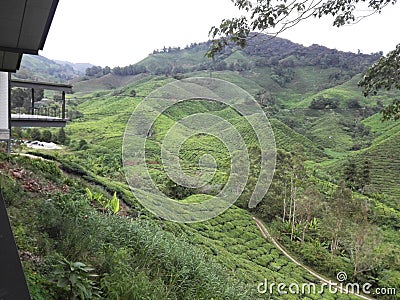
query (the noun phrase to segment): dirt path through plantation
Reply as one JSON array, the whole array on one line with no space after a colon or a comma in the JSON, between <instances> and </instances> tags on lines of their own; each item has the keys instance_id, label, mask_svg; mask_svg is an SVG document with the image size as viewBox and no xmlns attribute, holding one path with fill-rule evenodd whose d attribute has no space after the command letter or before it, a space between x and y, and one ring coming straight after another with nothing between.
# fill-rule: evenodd
<instances>
[{"instance_id":1,"label":"dirt path through plantation","mask_svg":"<svg viewBox=\"0 0 400 300\"><path fill-rule=\"evenodd\" d=\"M330 285L334 285L335 289L336 287L340 293L345 294L350 294L358 297L362 299L371 300L376 300L361 294L357 294L353 292L341 287L338 283L332 280L327 279L314 271L297 260L288 253L270 234L265 226L262 221L253 216L253 218L256 224L264 238L266 238L272 242L276 248L280 251L290 260L297 265L305 270L310 274L315 277L323 283Z\"/></svg>"}]
</instances>

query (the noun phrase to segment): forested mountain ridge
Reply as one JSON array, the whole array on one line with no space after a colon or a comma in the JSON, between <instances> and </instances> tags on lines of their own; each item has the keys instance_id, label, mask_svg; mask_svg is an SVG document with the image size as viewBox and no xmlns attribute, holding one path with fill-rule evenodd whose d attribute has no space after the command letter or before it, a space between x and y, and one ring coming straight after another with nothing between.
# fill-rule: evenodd
<instances>
[{"instance_id":1,"label":"forested mountain ridge","mask_svg":"<svg viewBox=\"0 0 400 300\"><path fill-rule=\"evenodd\" d=\"M208 70L223 71L221 70L242 71L248 70L258 67L274 67L317 66L326 68L333 67L338 67L352 75L354 75L363 71L380 57L382 53L365 54L359 53L344 52L317 45L313 45L306 47L281 38L268 36L269 35L259 34L249 38L247 46L243 49L237 48L228 48L212 60L205 57L205 55L210 46L211 42L193 43L183 48L169 47L165 47L159 50L155 50L146 58L138 63L127 66L116 67L112 69L108 68L94 67L87 70L87 75L98 77L111 73L117 75L126 76L144 73L148 73L156 75L172 75L197 71Z\"/></svg>"},{"instance_id":2,"label":"forested mountain ridge","mask_svg":"<svg viewBox=\"0 0 400 300\"><path fill-rule=\"evenodd\" d=\"M305 47L285 39L260 34L249 39L247 47L243 49L237 48L228 48L212 60L205 56L211 42L194 43L182 49L178 48L165 47L160 50L156 50L146 58L138 63L123 67L109 68L94 67L87 69L84 81L74 83L77 91L93 91L101 89L116 89L147 76L170 76L178 79L190 76L219 76L219 73L232 74L232 80L238 79L235 83L242 87L254 96L262 90L266 91L264 95L268 94L267 101L272 100L284 108L297 107L308 107L310 103L306 103L307 97L344 83L353 79L350 89L363 104L369 104L363 98L354 79L380 57L382 53L367 54L344 52L316 45Z\"/></svg>"}]
</instances>

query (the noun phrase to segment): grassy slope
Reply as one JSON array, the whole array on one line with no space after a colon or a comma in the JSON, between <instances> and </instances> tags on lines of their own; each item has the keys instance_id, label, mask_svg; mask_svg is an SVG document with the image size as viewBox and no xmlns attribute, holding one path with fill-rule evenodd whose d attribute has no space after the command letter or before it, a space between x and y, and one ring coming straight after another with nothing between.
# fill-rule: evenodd
<instances>
[{"instance_id":1,"label":"grassy slope","mask_svg":"<svg viewBox=\"0 0 400 300\"><path fill-rule=\"evenodd\" d=\"M80 79L73 83L74 91L78 91L78 94L83 94L105 90L112 90L120 88L133 83L138 82L148 77L147 75L143 74L127 76L120 76L112 74L106 74L108 75L98 78L93 78L85 80Z\"/></svg>"},{"instance_id":2,"label":"grassy slope","mask_svg":"<svg viewBox=\"0 0 400 300\"><path fill-rule=\"evenodd\" d=\"M300 150L306 158L312 160L317 161L322 159L326 156L324 152L320 149L311 141L307 138L299 134L278 120L274 119L271 119L271 123L274 133L277 145L278 148L283 149L289 152L296 152Z\"/></svg>"},{"instance_id":3,"label":"grassy slope","mask_svg":"<svg viewBox=\"0 0 400 300\"><path fill-rule=\"evenodd\" d=\"M104 213L96 203L87 198L85 191L86 187L106 197L111 197L103 188L113 189L111 181L97 181L96 187L83 178L63 174L55 163L23 156L7 156L3 154L0 157L0 186L4 195L16 240L21 256L32 299L69 299L67 290L56 287L56 282L62 275L54 273L62 257L66 257L71 261L79 261L92 266L101 279L93 281L97 286L101 286L104 298L111 299L207 299L218 294L234 299L255 299L256 293L252 297L247 293L242 280L234 281L211 255L204 255L204 251L197 249L181 239L160 228L155 220L145 216L138 218L127 218L125 208L120 216ZM203 290L197 290L200 285ZM188 269L183 270L182 265Z\"/></svg>"},{"instance_id":4,"label":"grassy slope","mask_svg":"<svg viewBox=\"0 0 400 300\"><path fill-rule=\"evenodd\" d=\"M367 160L370 164L370 170L371 181L366 190L375 193L384 193L391 201L393 207L399 209L397 200L400 195L400 160L396 154L400 148L400 124L394 121L382 122L380 113L363 120L363 124L367 126L371 129L372 142L371 146L361 150L352 152L343 152L341 158L337 160L327 161L323 164L323 169L338 179L342 175L345 164L349 159L357 164L362 165Z\"/></svg>"},{"instance_id":5,"label":"grassy slope","mask_svg":"<svg viewBox=\"0 0 400 300\"><path fill-rule=\"evenodd\" d=\"M372 171L371 186L372 190L377 190L378 192L382 192L394 198L395 199L400 197L400 193L399 189L400 185L400 160L397 154L400 148L400 123L391 121L382 123L380 119L382 115L375 115L363 121L365 125L370 126L375 137L372 146L364 151L358 154L357 160L368 159L372 164L373 173Z\"/></svg>"},{"instance_id":6,"label":"grassy slope","mask_svg":"<svg viewBox=\"0 0 400 300\"><path fill-rule=\"evenodd\" d=\"M346 156L341 159L325 165L325 170L337 178L342 174L346 162L350 160L361 166L365 161L369 161L370 165L370 183L365 190L371 193L385 194L387 198L392 199L392 205L398 209L398 199L400 196L400 160L396 154L400 148L400 132L397 132L389 137L376 142L370 147Z\"/></svg>"}]
</instances>

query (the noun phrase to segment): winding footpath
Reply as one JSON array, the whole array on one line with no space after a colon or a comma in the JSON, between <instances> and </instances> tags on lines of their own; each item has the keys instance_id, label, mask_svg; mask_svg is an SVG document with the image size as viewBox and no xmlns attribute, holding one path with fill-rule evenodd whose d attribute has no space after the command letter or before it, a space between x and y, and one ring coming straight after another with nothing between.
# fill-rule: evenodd
<instances>
[{"instance_id":1,"label":"winding footpath","mask_svg":"<svg viewBox=\"0 0 400 300\"><path fill-rule=\"evenodd\" d=\"M328 286L336 283L335 282L327 279L322 276L300 262L293 257L274 239L270 234L265 226L262 221L253 216L255 222L263 237L271 241L277 249L283 253L287 258L297 265L305 270L310 274L315 277L323 283L324 283ZM334 286L343 294L350 294L358 297L362 299L371 300L375 300L375 298L371 298L361 294L358 294L341 287L338 283Z\"/></svg>"}]
</instances>

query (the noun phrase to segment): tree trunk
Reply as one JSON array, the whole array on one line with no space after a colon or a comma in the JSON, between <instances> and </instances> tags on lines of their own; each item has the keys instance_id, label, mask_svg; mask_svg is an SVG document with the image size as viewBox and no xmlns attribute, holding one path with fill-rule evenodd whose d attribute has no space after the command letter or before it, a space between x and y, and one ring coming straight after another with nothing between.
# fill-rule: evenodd
<instances>
[{"instance_id":1,"label":"tree trunk","mask_svg":"<svg viewBox=\"0 0 400 300\"><path fill-rule=\"evenodd\" d=\"M297 179L297 176L294 178L296 174L292 173L291 178L291 203L293 207L292 211L291 212L291 223L292 221L291 228L291 240L293 240L294 236L295 223L296 211L296 199L297 189L295 185L295 179Z\"/></svg>"},{"instance_id":2,"label":"tree trunk","mask_svg":"<svg viewBox=\"0 0 400 300\"><path fill-rule=\"evenodd\" d=\"M286 217L286 199L287 195L286 190L286 183L284 186L284 195L283 202L284 200L283 207L283 214L282 221L284 224Z\"/></svg>"},{"instance_id":3,"label":"tree trunk","mask_svg":"<svg viewBox=\"0 0 400 300\"><path fill-rule=\"evenodd\" d=\"M356 258L354 263L353 276L353 280L356 281L358 273L358 255L356 255Z\"/></svg>"},{"instance_id":4,"label":"tree trunk","mask_svg":"<svg viewBox=\"0 0 400 300\"><path fill-rule=\"evenodd\" d=\"M295 225L295 221L296 205L296 201L297 200L293 199L293 206L292 221L291 236L291 240L293 240L294 234Z\"/></svg>"},{"instance_id":5,"label":"tree trunk","mask_svg":"<svg viewBox=\"0 0 400 300\"><path fill-rule=\"evenodd\" d=\"M338 236L339 232L341 229L341 221L340 223L337 219L335 226L335 227L333 230L333 234L331 244L331 261L333 261L334 257L335 254L337 249L338 243Z\"/></svg>"}]
</instances>

